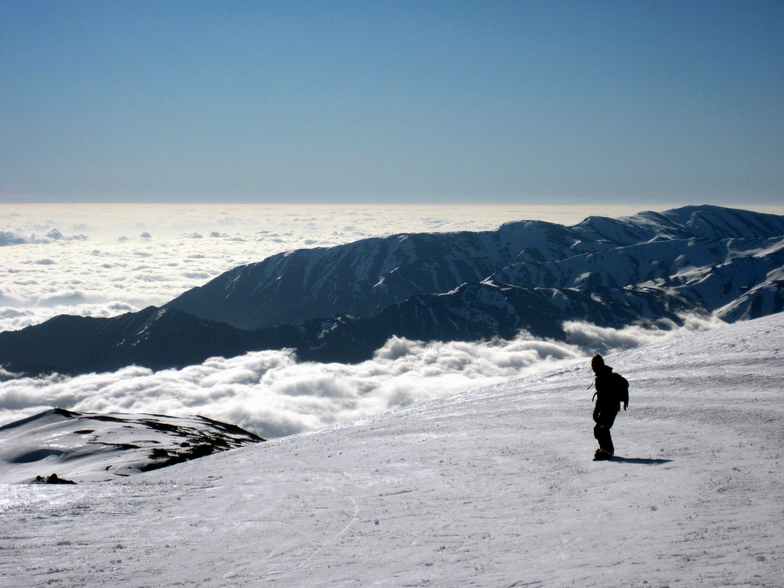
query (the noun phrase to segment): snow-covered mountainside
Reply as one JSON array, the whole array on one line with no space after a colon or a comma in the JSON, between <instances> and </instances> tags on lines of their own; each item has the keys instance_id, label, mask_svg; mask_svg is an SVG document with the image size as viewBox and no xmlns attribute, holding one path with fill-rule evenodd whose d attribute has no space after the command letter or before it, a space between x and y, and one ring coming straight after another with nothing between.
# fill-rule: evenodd
<instances>
[{"instance_id":1,"label":"snow-covered mountainside","mask_svg":"<svg viewBox=\"0 0 784 588\"><path fill-rule=\"evenodd\" d=\"M512 263L523 249L537 245L545 248L549 255L556 256L573 241L567 228L543 222L505 224L500 230L476 233L406 234L367 239L331 248L304 249L272 256L259 263L239 267L216 278L204 286L191 290L165 305L203 318L223 322L244 329L256 329L340 314L367 316L417 294L447 292L464 282L479 282L494 271Z\"/></svg>"},{"instance_id":2,"label":"snow-covered mountainside","mask_svg":"<svg viewBox=\"0 0 784 588\"><path fill-rule=\"evenodd\" d=\"M767 272L784 266L784 217L710 206L698 206L657 213L646 212L622 219L591 217L571 228L542 222L512 222L493 232L397 235L382 239L369 239L328 249L300 250L268 258L260 263L239 267L181 295L165 306L211 320L224 322L243 329L256 329L341 314L364 318L419 294L445 294L465 283L479 283L488 278L516 287L569 289L622 300L644 297L653 289L670 293L673 280L691 303L712 312L766 281ZM715 267L722 270L709 284L703 284ZM704 290L714 291L718 280L721 296L705 295Z\"/></svg>"},{"instance_id":3,"label":"snow-covered mountainside","mask_svg":"<svg viewBox=\"0 0 784 588\"><path fill-rule=\"evenodd\" d=\"M152 470L264 440L259 437L236 426L201 417L181 418L159 415L133 414L103 414L81 413L59 409L53 409L35 416L0 427L0 483L28 482L56 474L57 478L74 482L115 480L135 473Z\"/></svg>"},{"instance_id":4,"label":"snow-covered mountainside","mask_svg":"<svg viewBox=\"0 0 784 588\"><path fill-rule=\"evenodd\" d=\"M780 587L784 569L784 436L784 313L606 357L607 362L630 380L631 403L612 429L618 460L593 463L591 372L586 362L512 382L306 434L291 436L104 483L69 485L0 484L0 584L7 587L78 586L188 586L221 587L271 585L302 588L321 586L574 586L607 588L635 586Z\"/></svg>"},{"instance_id":5,"label":"snow-covered mountainside","mask_svg":"<svg viewBox=\"0 0 784 588\"><path fill-rule=\"evenodd\" d=\"M162 309L153 308L112 318L58 317L23 330L0 333L0 364L9 372L82 374L94 371L112 371L131 364L157 369L189 366L215 356L230 357L264 349L294 349L301 360L350 363L367 360L393 336L425 341L475 341L497 337L512 339L522 330L538 338L568 339L564 324L569 321L589 322L602 327L620 328L637 323L681 323L683 315L712 315L730 322L778 313L784 309L784 217L702 205L618 219L592 217L571 228L542 222L510 223L493 232L400 235L370 239L326 249L299 250L237 268L173 300Z\"/></svg>"}]
</instances>

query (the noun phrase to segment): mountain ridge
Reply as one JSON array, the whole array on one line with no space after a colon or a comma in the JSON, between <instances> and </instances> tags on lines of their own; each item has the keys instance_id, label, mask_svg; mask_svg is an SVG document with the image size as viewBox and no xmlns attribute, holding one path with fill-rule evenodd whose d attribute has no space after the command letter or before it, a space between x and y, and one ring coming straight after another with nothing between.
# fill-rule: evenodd
<instances>
[{"instance_id":1,"label":"mountain ridge","mask_svg":"<svg viewBox=\"0 0 784 588\"><path fill-rule=\"evenodd\" d=\"M256 264L241 266L181 295L165 305L203 318L250 330L338 314L360 317L371 316L389 306L419 294L442 294L453 290L464 283L479 282L507 267L523 264L558 264L576 256L589 255L631 246L654 246L656 242L700 240L767 239L784 236L784 217L705 205L681 208L661 213L646 212L619 219L592 216L572 227L537 221L518 221L504 224L495 231L399 235L367 239L327 249L303 249L276 255ZM550 284L546 287L575 287L565 284ZM525 285L510 281L510 285Z\"/></svg>"},{"instance_id":2,"label":"mountain ridge","mask_svg":"<svg viewBox=\"0 0 784 588\"><path fill-rule=\"evenodd\" d=\"M784 217L703 205L616 219L592 216L572 228L534 220L506 223L494 232L399 235L368 239L341 246L281 253L256 264L240 266L176 298L160 309L154 307L108 319L58 316L45 323L17 331L0 333L0 362L7 371L34 374L56 372L72 374L114 370L133 364L157 370L199 363L214 355L227 357L268 349L294 348L300 360L351 363L366 360L392 336L429 340L476 340L513 337L523 329L535 337L565 340L564 321L581 321L614 328L666 320L679 325L686 314L713 315L731 322L784 311ZM237 325L264 324L263 328L247 329Z\"/></svg>"}]
</instances>

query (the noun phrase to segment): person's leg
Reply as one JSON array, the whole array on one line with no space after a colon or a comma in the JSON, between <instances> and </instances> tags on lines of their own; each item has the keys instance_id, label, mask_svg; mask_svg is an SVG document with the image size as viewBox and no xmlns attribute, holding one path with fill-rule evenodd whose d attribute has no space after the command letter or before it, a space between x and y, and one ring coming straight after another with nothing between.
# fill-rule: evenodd
<instances>
[{"instance_id":1,"label":"person's leg","mask_svg":"<svg viewBox=\"0 0 784 588\"><path fill-rule=\"evenodd\" d=\"M599 449L613 453L613 446L611 436L609 430L600 422L595 425L594 430L594 435L599 443Z\"/></svg>"},{"instance_id":2,"label":"person's leg","mask_svg":"<svg viewBox=\"0 0 784 588\"><path fill-rule=\"evenodd\" d=\"M600 413L598 422L594 428L594 435L599 443L600 449L604 450L610 453L611 455L614 454L614 447L610 431L615 419L617 413L613 411Z\"/></svg>"},{"instance_id":3,"label":"person's leg","mask_svg":"<svg viewBox=\"0 0 784 588\"><path fill-rule=\"evenodd\" d=\"M603 429L604 433L604 442L601 447L606 450L609 454L614 455L614 446L610 432L611 424Z\"/></svg>"}]
</instances>

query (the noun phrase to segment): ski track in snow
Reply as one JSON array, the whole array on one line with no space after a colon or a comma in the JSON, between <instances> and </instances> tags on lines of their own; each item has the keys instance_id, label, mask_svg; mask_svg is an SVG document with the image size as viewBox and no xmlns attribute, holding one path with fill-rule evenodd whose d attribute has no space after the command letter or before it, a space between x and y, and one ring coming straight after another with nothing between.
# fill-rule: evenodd
<instances>
[{"instance_id":1,"label":"ski track in snow","mask_svg":"<svg viewBox=\"0 0 784 588\"><path fill-rule=\"evenodd\" d=\"M632 383L630 409L620 414L612 431L620 461L591 462L594 447L589 366L576 366L329 428L231 451L111 483L85 483L74 486L0 485L0 585L8 587L69 586L415 586L419 587L626 586L781 586L784 563L783 391L784 387L784 313L610 356L606 360Z\"/></svg>"}]
</instances>

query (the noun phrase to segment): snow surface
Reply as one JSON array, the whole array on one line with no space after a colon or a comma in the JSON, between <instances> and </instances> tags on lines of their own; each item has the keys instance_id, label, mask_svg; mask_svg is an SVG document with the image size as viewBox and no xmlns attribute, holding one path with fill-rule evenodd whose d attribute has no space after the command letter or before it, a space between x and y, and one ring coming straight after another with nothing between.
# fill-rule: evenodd
<instances>
[{"instance_id":1,"label":"snow surface","mask_svg":"<svg viewBox=\"0 0 784 588\"><path fill-rule=\"evenodd\" d=\"M106 414L80 413L54 408L29 418L0 427L0 483L27 482L56 473L60 478L76 482L91 481L107 481L248 444L264 440L233 425L201 417L172 417L164 415L138 414Z\"/></svg>"},{"instance_id":2,"label":"snow surface","mask_svg":"<svg viewBox=\"0 0 784 588\"><path fill-rule=\"evenodd\" d=\"M525 586L781 586L784 569L784 427L784 313L613 355L605 359L631 382L629 410L620 414L612 431L620 460L592 463L591 373L586 363L333 427L230 451L109 483L85 483L74 486L0 484L0 586L91 586Z\"/></svg>"}]
</instances>

